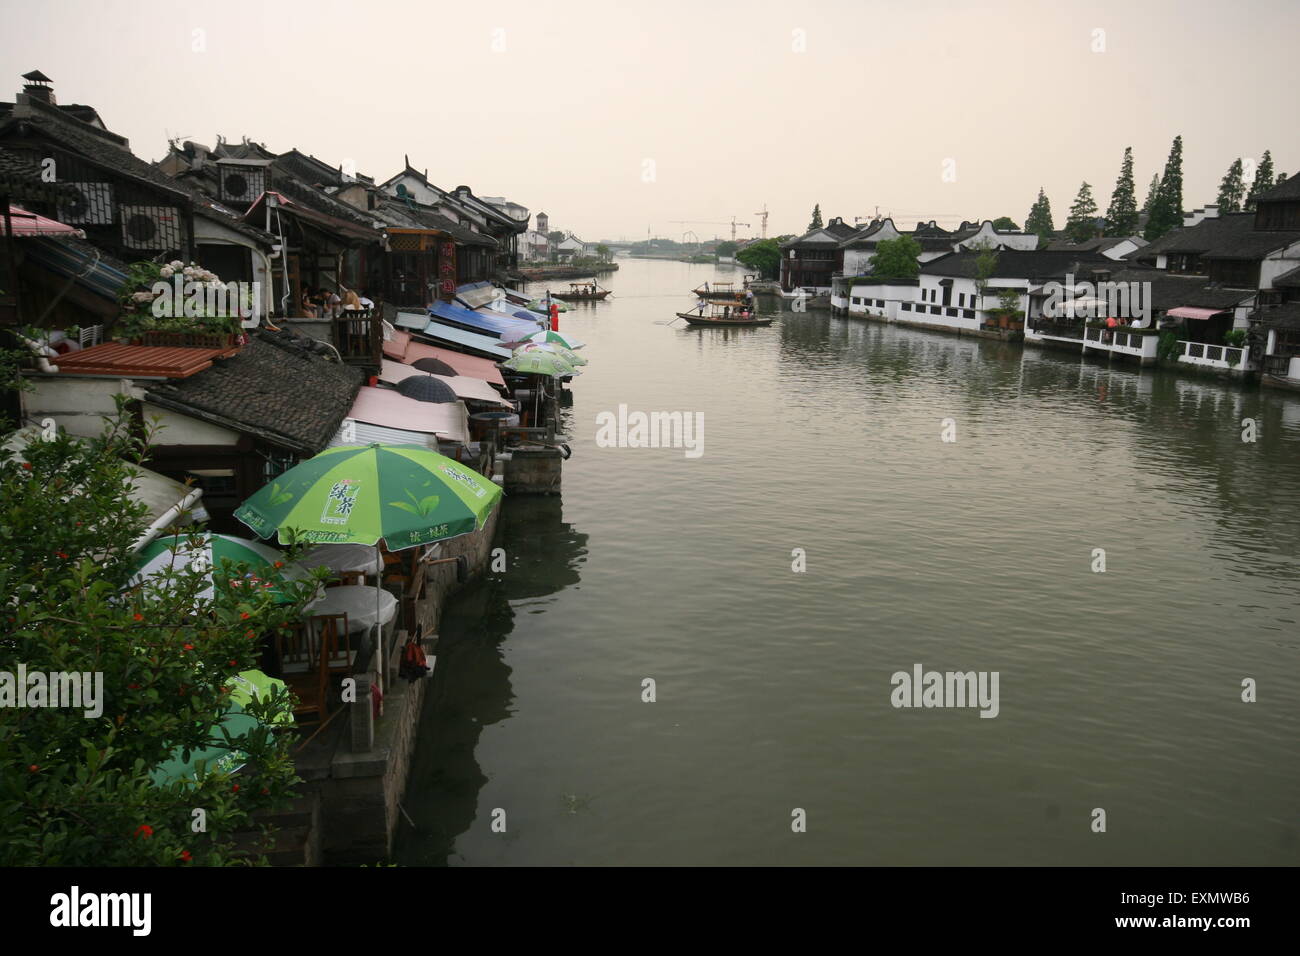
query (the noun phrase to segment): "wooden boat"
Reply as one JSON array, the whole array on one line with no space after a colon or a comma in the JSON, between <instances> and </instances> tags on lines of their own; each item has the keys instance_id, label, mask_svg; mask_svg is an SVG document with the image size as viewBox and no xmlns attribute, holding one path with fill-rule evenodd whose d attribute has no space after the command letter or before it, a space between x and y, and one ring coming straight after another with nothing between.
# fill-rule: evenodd
<instances>
[{"instance_id":1,"label":"wooden boat","mask_svg":"<svg viewBox=\"0 0 1300 956\"><path fill-rule=\"evenodd\" d=\"M751 310L718 303L710 303L710 314L702 315L699 311L691 312L677 312L677 316L693 326L736 327L750 327L770 325L774 321L772 317L760 318Z\"/></svg>"},{"instance_id":2,"label":"wooden boat","mask_svg":"<svg viewBox=\"0 0 1300 956\"><path fill-rule=\"evenodd\" d=\"M706 284L692 290L692 294L707 302L734 306L739 305L744 306L752 302L752 298L747 290L735 290L733 282L717 282L710 285Z\"/></svg>"},{"instance_id":3,"label":"wooden boat","mask_svg":"<svg viewBox=\"0 0 1300 956\"><path fill-rule=\"evenodd\" d=\"M590 283L571 283L569 291L564 293L556 292L550 294L555 298L568 302L601 301L610 294L610 290L600 290L594 281Z\"/></svg>"}]
</instances>

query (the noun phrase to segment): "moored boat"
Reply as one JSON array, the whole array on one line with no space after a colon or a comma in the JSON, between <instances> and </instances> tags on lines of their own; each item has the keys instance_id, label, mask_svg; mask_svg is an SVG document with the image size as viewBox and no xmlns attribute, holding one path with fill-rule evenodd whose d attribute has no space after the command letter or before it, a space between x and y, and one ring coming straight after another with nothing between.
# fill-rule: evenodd
<instances>
[{"instance_id":1,"label":"moored boat","mask_svg":"<svg viewBox=\"0 0 1300 956\"><path fill-rule=\"evenodd\" d=\"M775 320L771 317L760 317L749 308L714 302L706 303L709 307L709 314L704 314L700 308L693 312L679 312L675 314L693 326L705 326L748 327L769 325Z\"/></svg>"}]
</instances>

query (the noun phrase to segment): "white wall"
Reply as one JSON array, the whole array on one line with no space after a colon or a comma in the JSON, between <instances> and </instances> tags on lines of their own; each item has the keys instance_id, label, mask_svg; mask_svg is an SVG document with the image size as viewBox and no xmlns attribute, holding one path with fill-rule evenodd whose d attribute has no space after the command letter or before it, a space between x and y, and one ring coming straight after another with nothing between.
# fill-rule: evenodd
<instances>
[{"instance_id":1,"label":"white wall","mask_svg":"<svg viewBox=\"0 0 1300 956\"><path fill-rule=\"evenodd\" d=\"M236 432L146 402L142 410L146 423L152 423L156 416L159 420L154 443L161 446L178 445L206 445L233 446L237 444L240 436Z\"/></svg>"},{"instance_id":2,"label":"white wall","mask_svg":"<svg viewBox=\"0 0 1300 956\"><path fill-rule=\"evenodd\" d=\"M78 437L95 437L103 433L104 427L102 416L115 414L116 406L114 396L121 393L135 400L143 397L143 391L129 379L83 376L59 375L55 376L27 376L31 389L22 393L24 417L39 422L46 418L54 419L56 426ZM57 365L57 359L51 359L52 364Z\"/></svg>"},{"instance_id":3,"label":"white wall","mask_svg":"<svg viewBox=\"0 0 1300 956\"><path fill-rule=\"evenodd\" d=\"M1261 268L1259 289L1271 289L1273 280L1278 276L1300 265L1300 241L1293 244L1286 249L1268 257L1261 262Z\"/></svg>"}]
</instances>

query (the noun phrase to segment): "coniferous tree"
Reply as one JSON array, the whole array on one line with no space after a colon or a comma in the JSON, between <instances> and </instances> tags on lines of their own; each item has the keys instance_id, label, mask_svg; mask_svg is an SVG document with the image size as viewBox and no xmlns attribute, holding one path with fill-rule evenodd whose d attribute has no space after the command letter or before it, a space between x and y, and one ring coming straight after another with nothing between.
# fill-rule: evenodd
<instances>
[{"instance_id":1,"label":"coniferous tree","mask_svg":"<svg viewBox=\"0 0 1300 956\"><path fill-rule=\"evenodd\" d=\"M1182 143L1181 136L1175 136L1156 197L1152 205L1144 236L1149 241L1153 241L1181 224L1183 217L1182 192Z\"/></svg>"},{"instance_id":2,"label":"coniferous tree","mask_svg":"<svg viewBox=\"0 0 1300 956\"><path fill-rule=\"evenodd\" d=\"M1149 214L1156 197L1159 193L1160 179L1158 174L1154 174L1149 186L1147 195L1142 208L1142 213Z\"/></svg>"},{"instance_id":3,"label":"coniferous tree","mask_svg":"<svg viewBox=\"0 0 1300 956\"><path fill-rule=\"evenodd\" d=\"M1222 213L1237 212L1241 211L1241 204L1245 192L1245 188L1242 177L1243 167L1241 159L1237 158L1232 163L1222 180L1216 201Z\"/></svg>"},{"instance_id":4,"label":"coniferous tree","mask_svg":"<svg viewBox=\"0 0 1300 956\"><path fill-rule=\"evenodd\" d=\"M1049 198L1046 195L1044 190L1041 186L1038 196L1031 208L1026 220L1025 231L1035 234L1040 237L1040 245L1052 236L1054 227Z\"/></svg>"},{"instance_id":5,"label":"coniferous tree","mask_svg":"<svg viewBox=\"0 0 1300 956\"><path fill-rule=\"evenodd\" d=\"M1065 228L1066 237L1072 242L1079 243L1095 237L1098 207L1092 194L1090 184L1084 181L1070 209Z\"/></svg>"},{"instance_id":6,"label":"coniferous tree","mask_svg":"<svg viewBox=\"0 0 1300 956\"><path fill-rule=\"evenodd\" d=\"M811 221L808 227L808 231L812 231L823 227L823 222L819 204L815 204Z\"/></svg>"},{"instance_id":7,"label":"coniferous tree","mask_svg":"<svg viewBox=\"0 0 1300 956\"><path fill-rule=\"evenodd\" d=\"M1126 147L1120 173L1117 179L1106 215L1107 223L1107 233L1113 236L1128 236L1136 233L1138 224L1138 211L1136 206L1132 151L1132 147Z\"/></svg>"},{"instance_id":8,"label":"coniferous tree","mask_svg":"<svg viewBox=\"0 0 1300 956\"><path fill-rule=\"evenodd\" d=\"M1259 196L1274 186L1274 168L1270 152L1266 149L1257 167L1255 177L1250 186L1245 202L1245 211L1253 211Z\"/></svg>"}]
</instances>

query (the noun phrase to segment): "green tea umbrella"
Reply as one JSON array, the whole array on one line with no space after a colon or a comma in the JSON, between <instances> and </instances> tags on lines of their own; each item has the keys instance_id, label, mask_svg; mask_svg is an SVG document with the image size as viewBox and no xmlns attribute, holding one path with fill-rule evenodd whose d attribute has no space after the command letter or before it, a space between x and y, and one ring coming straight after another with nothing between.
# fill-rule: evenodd
<instances>
[{"instance_id":1,"label":"green tea umbrella","mask_svg":"<svg viewBox=\"0 0 1300 956\"><path fill-rule=\"evenodd\" d=\"M588 364L588 360L570 349L555 343L539 343L527 342L514 349L515 353L536 350L555 353L571 365L575 367L580 367Z\"/></svg>"},{"instance_id":2,"label":"green tea umbrella","mask_svg":"<svg viewBox=\"0 0 1300 956\"><path fill-rule=\"evenodd\" d=\"M135 573L130 582L130 586L137 586L151 579L188 566L207 575L208 584L198 597L206 599L213 595L212 575L214 571L220 571L224 563L248 565L250 570L243 578L231 577L231 587L253 590L261 589L276 592L276 584L283 580L303 576L303 571L290 567L275 568L282 557L280 552L262 543L226 535L206 533L193 535L174 535L155 540L139 553Z\"/></svg>"},{"instance_id":3,"label":"green tea umbrella","mask_svg":"<svg viewBox=\"0 0 1300 956\"><path fill-rule=\"evenodd\" d=\"M334 446L287 471L249 498L234 515L263 539L278 533L281 543L287 543L289 529L298 529L300 539L321 543L358 543L376 545L381 541L393 551L444 540L478 530L502 494L500 487L475 471L421 445L370 445Z\"/></svg>"},{"instance_id":4,"label":"green tea umbrella","mask_svg":"<svg viewBox=\"0 0 1300 956\"><path fill-rule=\"evenodd\" d=\"M539 350L521 350L513 354L511 358L501 363L502 367L523 373L545 375L556 377L568 376L578 374L574 366L556 353Z\"/></svg>"},{"instance_id":5,"label":"green tea umbrella","mask_svg":"<svg viewBox=\"0 0 1300 956\"><path fill-rule=\"evenodd\" d=\"M480 529L503 493L497 485L475 471L421 445L373 445L332 447L287 471L249 498L234 515L263 539L276 533L284 543L293 529L301 539L322 543L384 544L392 551L438 542ZM383 628L376 628L381 691L383 682ZM380 595L376 588L377 610Z\"/></svg>"},{"instance_id":6,"label":"green tea umbrella","mask_svg":"<svg viewBox=\"0 0 1300 956\"><path fill-rule=\"evenodd\" d=\"M197 777L204 768L210 773L231 773L243 766L247 759L247 754L237 746L228 746L222 741L188 753L183 748L177 747L168 759L154 768L149 777L156 786L163 786L178 780ZM215 730L214 737L220 737L222 730L226 731L233 742L240 740L259 725L259 721L244 711L244 707L254 699L270 696L274 687L285 688L285 682L270 677L259 670L242 671L231 679L231 707ZM293 722L292 709L284 708L273 716L271 724L289 724Z\"/></svg>"},{"instance_id":7,"label":"green tea umbrella","mask_svg":"<svg viewBox=\"0 0 1300 956\"><path fill-rule=\"evenodd\" d=\"M526 307L528 310L540 313L544 315L548 315L552 304L557 307L557 311L562 312L570 311L572 307L561 300L552 298L549 296L530 300Z\"/></svg>"},{"instance_id":8,"label":"green tea umbrella","mask_svg":"<svg viewBox=\"0 0 1300 956\"><path fill-rule=\"evenodd\" d=\"M563 335L557 331L549 330L535 333L527 337L524 341L539 343L553 343L572 350L581 349L586 343L575 337Z\"/></svg>"}]
</instances>

